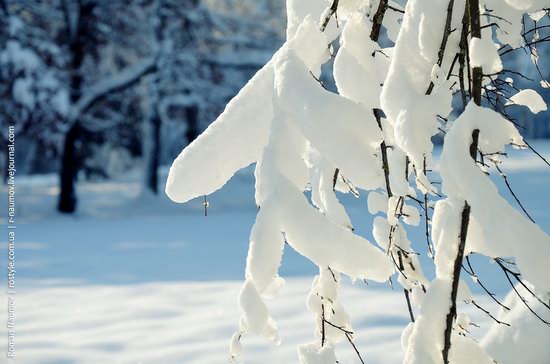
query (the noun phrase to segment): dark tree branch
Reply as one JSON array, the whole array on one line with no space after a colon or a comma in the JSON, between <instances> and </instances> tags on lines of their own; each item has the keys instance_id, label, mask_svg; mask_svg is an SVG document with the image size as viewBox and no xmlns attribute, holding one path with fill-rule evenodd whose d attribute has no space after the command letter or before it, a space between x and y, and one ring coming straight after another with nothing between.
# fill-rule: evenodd
<instances>
[{"instance_id":1,"label":"dark tree branch","mask_svg":"<svg viewBox=\"0 0 550 364\"><path fill-rule=\"evenodd\" d=\"M423 206L425 217L425 222L424 226L425 230L426 243L428 248L429 253L432 259L434 259L434 251L430 243L429 230L429 223L430 219L429 216L428 199L428 195L426 192L424 195L423 193L424 202ZM426 158L425 156L423 159L423 172L425 176L427 172L427 167Z\"/></svg>"},{"instance_id":2,"label":"dark tree branch","mask_svg":"<svg viewBox=\"0 0 550 364\"><path fill-rule=\"evenodd\" d=\"M404 293L406 300L409 314L411 322L415 322L414 314L413 312L409 294L409 291L405 288L403 288ZM398 253L399 267L400 271L403 271L404 269L403 261L402 256L402 252L398 250L397 255Z\"/></svg>"},{"instance_id":3,"label":"dark tree branch","mask_svg":"<svg viewBox=\"0 0 550 364\"><path fill-rule=\"evenodd\" d=\"M377 11L373 17L373 23L371 32L370 37L370 39L374 41L378 41L379 36L382 25L383 20L385 13L388 8L388 0L380 0Z\"/></svg>"},{"instance_id":4,"label":"dark tree branch","mask_svg":"<svg viewBox=\"0 0 550 364\"><path fill-rule=\"evenodd\" d=\"M460 88L462 105L464 110L466 106L468 101L466 95L464 79L464 70L466 66L466 61L468 57L468 33L469 35L468 26L469 21L468 12L466 8L462 20L462 27L461 36L459 44L459 84Z\"/></svg>"},{"instance_id":5,"label":"dark tree branch","mask_svg":"<svg viewBox=\"0 0 550 364\"><path fill-rule=\"evenodd\" d=\"M381 28L385 13L388 8L388 0L380 0L378 8L373 18L373 24L370 36L372 41L377 42L379 37ZM382 167L384 175L386 192L389 198L393 197L389 176L390 171L387 153L387 145L384 137L380 145L382 163ZM388 251L395 265L406 280L407 278L404 272L404 265L401 251L397 251L399 263L397 263L393 254L391 251L391 243L393 234L395 230L395 226L390 227L390 234L389 238ZM406 301L411 321L411 322L415 322L410 298L409 291L403 287L404 294ZM373 113L381 131L384 132L381 121L382 115L382 111L374 108ZM404 201L403 197L401 197L397 205L399 206L401 201L401 208ZM397 214L397 209L395 213Z\"/></svg>"},{"instance_id":6,"label":"dark tree branch","mask_svg":"<svg viewBox=\"0 0 550 364\"><path fill-rule=\"evenodd\" d=\"M458 289L460 278L460 272L464 255L466 237L469 224L470 208L469 204L465 201L462 213L460 235L460 241L458 246L457 253L454 263L453 270L451 294L451 306L446 317L446 324L444 334L444 345L442 353L444 363L449 364L449 352L451 345L452 326L457 313L456 308L456 301L458 293Z\"/></svg>"},{"instance_id":7,"label":"dark tree branch","mask_svg":"<svg viewBox=\"0 0 550 364\"><path fill-rule=\"evenodd\" d=\"M438 58L437 65L441 67L443 60L444 56L447 42L450 34L452 33L451 26L452 16L453 12L454 0L450 0L447 9L447 13L444 30L443 32L443 36L438 53ZM431 81L426 92L426 95L430 95L433 90L435 84Z\"/></svg>"},{"instance_id":8,"label":"dark tree branch","mask_svg":"<svg viewBox=\"0 0 550 364\"><path fill-rule=\"evenodd\" d=\"M325 319L325 311L324 304L321 304L322 311L321 316L322 321L321 326L321 347L323 347L325 342L326 333L325 332L325 322L327 322Z\"/></svg>"},{"instance_id":9,"label":"dark tree branch","mask_svg":"<svg viewBox=\"0 0 550 364\"><path fill-rule=\"evenodd\" d=\"M404 10L396 8L397 7L392 6L388 6L389 11L390 10L404 14L405 12Z\"/></svg>"},{"instance_id":10,"label":"dark tree branch","mask_svg":"<svg viewBox=\"0 0 550 364\"><path fill-rule=\"evenodd\" d=\"M347 334L354 335L354 332L343 328L343 327L336 325L329 321L323 318L323 322L334 328L335 328Z\"/></svg>"},{"instance_id":11,"label":"dark tree branch","mask_svg":"<svg viewBox=\"0 0 550 364\"><path fill-rule=\"evenodd\" d=\"M470 218L471 207L466 200L462 212L459 242L453 268L451 296L451 306L446 318L446 325L444 333L444 346L442 352L443 360L444 364L449 364L449 353L451 346L451 336L453 323L457 313L456 308L456 303L461 270ZM481 38L481 32L479 8L479 0L469 0L466 4L469 15L470 32L473 37ZM475 103L480 107L481 101L482 80L483 76L481 67L475 67L472 71L472 96ZM478 149L479 131L477 128L472 134L472 141L469 149L470 155L475 163Z\"/></svg>"},{"instance_id":12,"label":"dark tree branch","mask_svg":"<svg viewBox=\"0 0 550 364\"><path fill-rule=\"evenodd\" d=\"M337 18L337 11L339 0L333 0L331 7L329 8L325 18L321 24L320 27L320 31L323 32L326 28L329 22L333 15Z\"/></svg>"}]
</instances>

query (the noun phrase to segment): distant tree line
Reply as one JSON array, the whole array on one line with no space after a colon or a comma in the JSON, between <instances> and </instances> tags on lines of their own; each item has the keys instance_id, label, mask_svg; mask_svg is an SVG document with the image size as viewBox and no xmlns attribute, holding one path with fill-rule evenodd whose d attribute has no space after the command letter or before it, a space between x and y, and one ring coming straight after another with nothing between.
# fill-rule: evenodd
<instances>
[{"instance_id":1,"label":"distant tree line","mask_svg":"<svg viewBox=\"0 0 550 364\"><path fill-rule=\"evenodd\" d=\"M76 181L80 178L108 178L115 174L137 166L143 169L144 189L158 194L158 167L171 161L184 145L190 142L222 111L225 104L265 62L282 42L282 25L278 23L283 5L276 1L198 0L181 1L175 0L0 0L0 144L5 155L7 125L15 125L19 144L18 173L59 173L59 192L58 211L71 214L77 207Z\"/></svg>"}]
</instances>

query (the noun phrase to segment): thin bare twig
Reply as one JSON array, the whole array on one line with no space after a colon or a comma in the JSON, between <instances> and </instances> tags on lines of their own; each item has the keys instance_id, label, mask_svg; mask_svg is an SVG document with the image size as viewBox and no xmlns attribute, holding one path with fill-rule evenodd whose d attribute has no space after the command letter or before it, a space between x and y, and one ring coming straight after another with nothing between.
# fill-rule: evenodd
<instances>
[{"instance_id":1,"label":"thin bare twig","mask_svg":"<svg viewBox=\"0 0 550 364\"><path fill-rule=\"evenodd\" d=\"M487 310L482 307L474 300L470 300L469 302L470 302L477 308L482 311L486 314L497 323L500 324L510 327L511 326L509 323L499 320L495 317Z\"/></svg>"},{"instance_id":2,"label":"thin bare twig","mask_svg":"<svg viewBox=\"0 0 550 364\"><path fill-rule=\"evenodd\" d=\"M466 256L466 260L470 271L464 267L464 264L462 267L481 287L487 294L492 299L500 306L504 309L504 310L509 311L510 309L496 298L494 293L490 292L482 282L479 277L474 270L469 258L469 256Z\"/></svg>"},{"instance_id":3,"label":"thin bare twig","mask_svg":"<svg viewBox=\"0 0 550 364\"><path fill-rule=\"evenodd\" d=\"M511 280L510 274L515 272L513 272L503 265L500 258L496 258L495 261L502 269L506 277L512 288L518 297L531 313L536 317L542 322L550 327L550 322L545 320L531 308L527 301L517 290L517 289ZM534 297L546 306L548 307L546 303L541 300L535 295L533 294ZM518 277L513 274L512 275L519 281Z\"/></svg>"},{"instance_id":4,"label":"thin bare twig","mask_svg":"<svg viewBox=\"0 0 550 364\"><path fill-rule=\"evenodd\" d=\"M525 214L530 220L531 222L535 223L534 219L533 219L524 207L523 205L513 190L508 180L507 176L501 169L498 165L498 163L494 161L492 161L493 163L500 175L503 179L509 191L522 210Z\"/></svg>"},{"instance_id":5,"label":"thin bare twig","mask_svg":"<svg viewBox=\"0 0 550 364\"><path fill-rule=\"evenodd\" d=\"M524 283L520 278L521 274L513 271L504 265L503 262L506 263L505 259L500 258L496 258L497 262L502 269L512 275L521 286L525 289L542 304L548 309L550 310L550 304L545 302L541 299L527 286Z\"/></svg>"},{"instance_id":6,"label":"thin bare twig","mask_svg":"<svg viewBox=\"0 0 550 364\"><path fill-rule=\"evenodd\" d=\"M524 139L523 141L528 148L532 151L541 159L549 166L550 166L550 162L546 159L538 152Z\"/></svg>"},{"instance_id":7,"label":"thin bare twig","mask_svg":"<svg viewBox=\"0 0 550 364\"><path fill-rule=\"evenodd\" d=\"M352 337L347 333L345 333L347 339L355 351L358 357L362 364L366 364L365 363L361 355L356 346L353 342Z\"/></svg>"}]
</instances>

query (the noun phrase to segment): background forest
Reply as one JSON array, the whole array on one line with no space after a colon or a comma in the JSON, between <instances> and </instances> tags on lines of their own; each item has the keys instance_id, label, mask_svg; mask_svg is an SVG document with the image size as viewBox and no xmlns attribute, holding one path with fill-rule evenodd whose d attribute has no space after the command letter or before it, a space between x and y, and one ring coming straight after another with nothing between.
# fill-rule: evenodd
<instances>
[{"instance_id":1,"label":"background forest","mask_svg":"<svg viewBox=\"0 0 550 364\"><path fill-rule=\"evenodd\" d=\"M283 3L275 1L174 1L170 0L146 1L115 1L93 0L65 1L0 1L0 121L2 128L2 145L6 145L7 125L15 124L18 143L17 154L18 174L40 174L58 172L60 176L60 197L58 207L61 212L74 212L77 198L73 180L107 179L135 168L144 169L144 187L154 193L158 191L157 171L160 165L167 164L221 112L224 106L282 43L284 32Z\"/></svg>"}]
</instances>

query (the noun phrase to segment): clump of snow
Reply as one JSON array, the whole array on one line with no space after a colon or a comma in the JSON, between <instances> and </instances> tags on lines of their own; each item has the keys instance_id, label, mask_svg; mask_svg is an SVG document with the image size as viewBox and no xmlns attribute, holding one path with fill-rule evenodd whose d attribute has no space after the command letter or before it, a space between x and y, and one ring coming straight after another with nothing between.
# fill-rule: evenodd
<instances>
[{"instance_id":1,"label":"clump of snow","mask_svg":"<svg viewBox=\"0 0 550 364\"><path fill-rule=\"evenodd\" d=\"M481 67L486 74L493 74L502 71L503 67L502 62L498 54L496 46L490 38L478 38L474 37L470 40L469 47L469 55L471 67Z\"/></svg>"},{"instance_id":2,"label":"clump of snow","mask_svg":"<svg viewBox=\"0 0 550 364\"><path fill-rule=\"evenodd\" d=\"M542 10L540 10L538 11L532 12L528 14L531 19L536 22L540 20L546 15L546 11Z\"/></svg>"},{"instance_id":3,"label":"clump of snow","mask_svg":"<svg viewBox=\"0 0 550 364\"><path fill-rule=\"evenodd\" d=\"M239 305L243 313L241 317L240 328L240 333L250 333L267 337L276 342L278 341L277 326L269 314L266 306L260 297L253 283L249 280L246 280L242 288L239 297Z\"/></svg>"},{"instance_id":4,"label":"clump of snow","mask_svg":"<svg viewBox=\"0 0 550 364\"><path fill-rule=\"evenodd\" d=\"M339 225L354 230L351 221L343 205L338 200L334 191L334 178L336 167L327 159L314 149L310 147L309 152L309 162L311 193L311 198L313 203L319 210L333 221Z\"/></svg>"},{"instance_id":5,"label":"clump of snow","mask_svg":"<svg viewBox=\"0 0 550 364\"><path fill-rule=\"evenodd\" d=\"M418 226L420 221L420 214L417 208L413 206L405 204L403 204L402 212L403 216L403 219L406 224L414 226Z\"/></svg>"},{"instance_id":6,"label":"clump of snow","mask_svg":"<svg viewBox=\"0 0 550 364\"><path fill-rule=\"evenodd\" d=\"M364 278L379 281L385 281L392 272L392 265L383 252L375 248L366 240L354 234L350 230L330 221L322 214L311 206L301 192L296 191L295 188L281 180L278 192L264 200L253 231L253 236L259 236L258 229L272 229L283 233L288 243L297 251L308 258L320 267L329 267L355 278ZM285 204L281 204L281 198L286 199ZM263 263L259 262L258 267L265 267ZM268 244L263 241L254 244ZM251 250L252 255L256 250ZM255 258L249 257L248 261Z\"/></svg>"},{"instance_id":7,"label":"clump of snow","mask_svg":"<svg viewBox=\"0 0 550 364\"><path fill-rule=\"evenodd\" d=\"M242 334L238 332L234 334L233 335L231 339L229 352L232 360L238 358L242 353L242 344L240 340L242 335L240 335Z\"/></svg>"},{"instance_id":8,"label":"clump of snow","mask_svg":"<svg viewBox=\"0 0 550 364\"><path fill-rule=\"evenodd\" d=\"M409 192L409 184L407 179L406 170L406 155L401 149L397 148L387 149L389 172L390 186L393 194L397 196L406 196Z\"/></svg>"},{"instance_id":9,"label":"clump of snow","mask_svg":"<svg viewBox=\"0 0 550 364\"><path fill-rule=\"evenodd\" d=\"M537 113L541 111L547 111L547 105L539 93L534 90L530 89L523 89L511 97L509 102L506 104L512 104L523 105L528 107L532 113Z\"/></svg>"},{"instance_id":10,"label":"clump of snow","mask_svg":"<svg viewBox=\"0 0 550 364\"><path fill-rule=\"evenodd\" d=\"M386 57L376 51L380 50L378 44L374 42L370 39L370 35L372 26L371 21L365 16L361 14L355 14L348 19L344 27L340 39L341 45L334 62L334 78L340 94L356 102L360 103L370 110L376 108L380 107L379 97L383 80L380 76L384 74L385 70L380 70L375 58ZM375 122L371 116L368 122Z\"/></svg>"},{"instance_id":11,"label":"clump of snow","mask_svg":"<svg viewBox=\"0 0 550 364\"><path fill-rule=\"evenodd\" d=\"M236 170L243 168L256 161L259 154L267 142L269 127L273 113L272 102L272 96L273 72L272 63L269 63L257 73L228 105L222 114L209 126L207 130L188 146L174 161L170 170L166 186L166 193L172 200L182 203L199 196L209 194L222 187L234 174Z\"/></svg>"},{"instance_id":12,"label":"clump of snow","mask_svg":"<svg viewBox=\"0 0 550 364\"><path fill-rule=\"evenodd\" d=\"M316 323L316 335L320 340L321 344L330 343L338 343L346 338L346 332L353 332L349 316L338 300L337 294L340 287L341 278L339 273L329 268L324 269L320 269L320 274L316 276L306 302L308 309L315 315Z\"/></svg>"},{"instance_id":13,"label":"clump of snow","mask_svg":"<svg viewBox=\"0 0 550 364\"><path fill-rule=\"evenodd\" d=\"M306 344L298 346L299 359L301 364L333 364L338 362L336 358L333 345L329 343L319 348L319 344L315 342L315 343Z\"/></svg>"},{"instance_id":14,"label":"clump of snow","mask_svg":"<svg viewBox=\"0 0 550 364\"><path fill-rule=\"evenodd\" d=\"M438 60L438 53L445 22L448 2L432 0L413 0L407 2L402 27L396 42L387 77L384 82L381 95L381 106L395 132L395 144L408 155L417 173L418 184L425 192L433 190L424 173L423 166L426 157L429 163L433 145L430 139L438 130L437 116L446 117L451 111L451 92L446 81L436 85L430 95L426 95L432 76L432 71ZM442 60L441 69L448 69L454 55L458 49L458 30L450 34L444 58ZM460 19L464 10L463 2L454 2L452 28L461 29Z\"/></svg>"},{"instance_id":15,"label":"clump of snow","mask_svg":"<svg viewBox=\"0 0 550 364\"><path fill-rule=\"evenodd\" d=\"M388 199L387 195L380 192L374 191L369 193L367 200L368 209L370 214L375 214L379 212L387 212Z\"/></svg>"},{"instance_id":16,"label":"clump of snow","mask_svg":"<svg viewBox=\"0 0 550 364\"><path fill-rule=\"evenodd\" d=\"M294 52L288 52L275 64L278 70L275 81L276 91L284 108L292 113L300 122L301 130L305 138L321 153L339 168L344 176L356 186L363 189L375 189L381 185L381 173L377 167L377 160L374 154L374 148L381 142L381 133L377 126L372 113L363 107L347 99L322 89L309 73L309 69ZM345 123L336 121L345 119Z\"/></svg>"}]
</instances>

